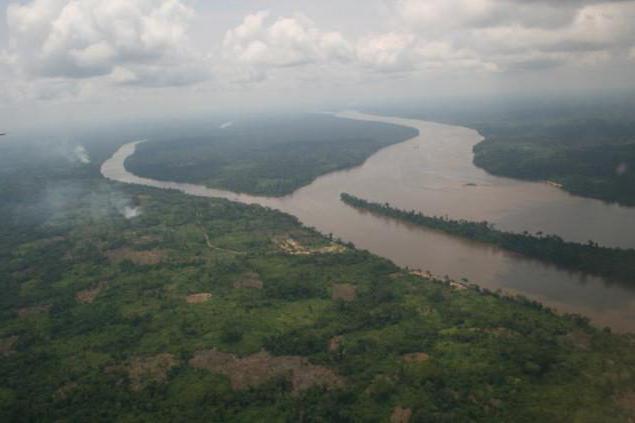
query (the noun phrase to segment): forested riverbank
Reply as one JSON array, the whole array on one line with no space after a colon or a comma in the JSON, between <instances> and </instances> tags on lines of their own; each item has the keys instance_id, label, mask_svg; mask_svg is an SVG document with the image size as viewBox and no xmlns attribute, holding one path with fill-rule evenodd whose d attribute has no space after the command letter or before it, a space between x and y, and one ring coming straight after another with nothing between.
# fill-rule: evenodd
<instances>
[{"instance_id":1,"label":"forested riverbank","mask_svg":"<svg viewBox=\"0 0 635 423\"><path fill-rule=\"evenodd\" d=\"M400 269L388 260L325 237L280 212L218 199L198 198L173 191L125 185L102 180L95 165L33 157L26 145L19 155L0 157L0 193L2 197L0 237L0 415L2 421L113 420L146 421L250 421L264 417L273 421L385 421L407 413L415 421L627 421L634 393L632 337L597 329L581 316L560 316L536 302L503 296L474 287L464 289ZM12 167L5 161L22 157L24 165Z\"/></svg>"},{"instance_id":2,"label":"forested riverbank","mask_svg":"<svg viewBox=\"0 0 635 423\"><path fill-rule=\"evenodd\" d=\"M211 130L204 136L198 135L194 137L185 132L181 136L157 142L142 143L137 146L137 152L126 160L126 167L136 175L159 180L202 184L212 188L229 190L234 192L277 197L287 195L308 184L321 175L359 165L381 148L404 141L417 135L416 129L396 125L348 120L326 115L314 114L273 119L237 122L233 126L220 130Z\"/></svg>"},{"instance_id":3,"label":"forested riverbank","mask_svg":"<svg viewBox=\"0 0 635 423\"><path fill-rule=\"evenodd\" d=\"M573 194L628 206L635 206L635 112L635 101L633 95L625 95L594 99L549 97L542 96L515 101L508 99L498 99L443 107L436 103L419 105L379 108L378 112L462 125L477 130L484 138L473 150L473 161L475 165L494 175L533 181L549 180L557 183L566 191Z\"/></svg>"},{"instance_id":4,"label":"forested riverbank","mask_svg":"<svg viewBox=\"0 0 635 423\"><path fill-rule=\"evenodd\" d=\"M621 143L586 145L569 145L551 141L547 138L520 141L511 136L501 136L489 138L474 147L474 164L496 175L531 180L547 180L556 182L565 190L573 194L589 197L630 206L635 206L635 148L634 137L627 143Z\"/></svg>"},{"instance_id":5,"label":"forested riverbank","mask_svg":"<svg viewBox=\"0 0 635 423\"><path fill-rule=\"evenodd\" d=\"M602 247L591 241L586 244L568 242L557 236L540 233L535 234L506 232L498 230L489 222L476 222L464 220L456 220L445 217L427 216L419 212L400 210L386 203L371 202L343 192L340 200L354 207L393 218L440 231L453 235L494 245L500 248L561 266L569 269L605 277L609 279L631 284L635 283L633 276L635 272L635 250Z\"/></svg>"}]
</instances>

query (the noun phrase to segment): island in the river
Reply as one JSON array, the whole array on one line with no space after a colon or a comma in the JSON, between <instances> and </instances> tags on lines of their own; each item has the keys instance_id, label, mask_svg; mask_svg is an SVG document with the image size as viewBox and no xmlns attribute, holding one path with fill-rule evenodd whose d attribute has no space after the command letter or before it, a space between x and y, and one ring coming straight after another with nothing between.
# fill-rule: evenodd
<instances>
[{"instance_id":1,"label":"island in the river","mask_svg":"<svg viewBox=\"0 0 635 423\"><path fill-rule=\"evenodd\" d=\"M559 236L541 233L531 234L527 232L515 233L498 230L488 221L475 222L462 219L458 220L442 216L428 216L420 212L400 210L387 203L379 203L366 200L343 192L340 198L345 203L356 208L440 231L452 235L494 245L503 249L570 269L600 276L630 284L635 283L635 250L603 247L592 241L583 244L565 241Z\"/></svg>"},{"instance_id":2,"label":"island in the river","mask_svg":"<svg viewBox=\"0 0 635 423\"><path fill-rule=\"evenodd\" d=\"M222 130L210 131L203 135L187 136L162 142L142 143L137 146L137 153L126 160L126 167L136 175L159 180L202 184L212 188L226 189L235 192L279 197L290 194L301 187L309 184L321 175L359 165L381 148L404 141L417 135L417 129L382 123L353 121L320 114L292 118L238 122Z\"/></svg>"}]
</instances>

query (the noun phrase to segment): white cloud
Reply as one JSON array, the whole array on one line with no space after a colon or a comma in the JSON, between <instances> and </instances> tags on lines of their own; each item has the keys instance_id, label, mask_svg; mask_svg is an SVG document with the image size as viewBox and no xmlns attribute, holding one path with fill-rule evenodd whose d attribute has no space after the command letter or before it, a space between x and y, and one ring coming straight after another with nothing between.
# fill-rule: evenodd
<instances>
[{"instance_id":1,"label":"white cloud","mask_svg":"<svg viewBox=\"0 0 635 423\"><path fill-rule=\"evenodd\" d=\"M403 20L413 28L428 32L438 30L447 30L453 27L463 27L467 25L478 25L486 21L494 15L497 10L496 6L493 1L489 0L396 0L396 7L397 12Z\"/></svg>"},{"instance_id":2,"label":"white cloud","mask_svg":"<svg viewBox=\"0 0 635 423\"><path fill-rule=\"evenodd\" d=\"M446 33L452 30L464 30L468 28L477 28L501 26L519 26L531 28L558 28L571 24L580 8L595 3L611 3L611 1L559 0L410 0L393 0L394 9L401 19L413 29L427 32L442 31Z\"/></svg>"},{"instance_id":3,"label":"white cloud","mask_svg":"<svg viewBox=\"0 0 635 423\"><path fill-rule=\"evenodd\" d=\"M10 41L8 54L14 67L18 73L27 78L49 78L82 79L111 75L116 71L136 75L128 80L144 85L149 79L150 85L157 84L171 85L198 81L204 77L202 71L192 72L192 68L199 59L188 47L190 43L187 34L188 26L195 12L181 0L69 0L35 0L26 4L12 3L7 7L7 19Z\"/></svg>"},{"instance_id":4,"label":"white cloud","mask_svg":"<svg viewBox=\"0 0 635 423\"><path fill-rule=\"evenodd\" d=\"M473 34L484 42L491 45L492 49L507 50L531 49L545 51L571 51L594 50L611 46L619 46L624 40L631 39L634 29L631 24L635 18L635 3L628 4L608 4L588 6L578 10L574 18L570 24L556 29L531 28L515 25L505 25L475 30Z\"/></svg>"},{"instance_id":5,"label":"white cloud","mask_svg":"<svg viewBox=\"0 0 635 423\"><path fill-rule=\"evenodd\" d=\"M415 60L414 47L416 40L415 36L411 34L397 33L387 33L364 38L358 43L357 50L357 56L362 64L381 71L402 71L414 69Z\"/></svg>"},{"instance_id":6,"label":"white cloud","mask_svg":"<svg viewBox=\"0 0 635 423\"><path fill-rule=\"evenodd\" d=\"M610 61L612 55L621 56L635 37L635 1L566 1L472 0L395 0L394 7L401 21L420 40L412 45L434 41L439 42L455 51L454 55L462 52L476 62L480 62L490 69L524 70L539 69L567 64L578 65L594 65L600 62Z\"/></svg>"},{"instance_id":7,"label":"white cloud","mask_svg":"<svg viewBox=\"0 0 635 423\"><path fill-rule=\"evenodd\" d=\"M91 163L91 160L89 155L86 149L82 145L78 145L74 148L73 152L74 156L75 156L76 160L83 164L87 164Z\"/></svg>"},{"instance_id":8,"label":"white cloud","mask_svg":"<svg viewBox=\"0 0 635 423\"><path fill-rule=\"evenodd\" d=\"M405 72L432 71L436 70L445 71L477 70L482 71L497 71L498 67L494 64L484 61L474 52L468 49L456 48L450 43L445 41L427 41L411 33L387 33L361 39L357 47L357 55L360 65L375 71L384 72Z\"/></svg>"},{"instance_id":9,"label":"white cloud","mask_svg":"<svg viewBox=\"0 0 635 423\"><path fill-rule=\"evenodd\" d=\"M314 23L306 17L300 14L290 17L280 17L269 23L270 12L262 11L257 13L246 16L240 25L228 31L225 35L223 43L223 57L231 64L245 66L250 69L242 72L247 76L252 75L254 80L262 80L267 71L274 68L295 67L314 63L345 62L353 58L353 48L343 35L337 32L325 32L318 29Z\"/></svg>"},{"instance_id":10,"label":"white cloud","mask_svg":"<svg viewBox=\"0 0 635 423\"><path fill-rule=\"evenodd\" d=\"M393 0L392 5L397 19L392 25L395 30L361 36L355 41L349 41L341 32L325 32L303 15L275 18L265 11L246 16L240 25L226 33L223 45L224 58L232 65L230 74L238 81L263 81L271 69L315 65L335 67L344 64L349 70L391 73L452 72L457 71L508 72L540 70L563 65L586 66L610 61L613 54L628 40L634 38L635 1L599 2L590 0L560 1L537 0L531 1L507 0Z\"/></svg>"},{"instance_id":11,"label":"white cloud","mask_svg":"<svg viewBox=\"0 0 635 423\"><path fill-rule=\"evenodd\" d=\"M119 210L126 219L132 219L142 214L142 210L138 207L124 206L123 210Z\"/></svg>"},{"instance_id":12,"label":"white cloud","mask_svg":"<svg viewBox=\"0 0 635 423\"><path fill-rule=\"evenodd\" d=\"M10 104L46 99L115 104L132 101L159 109L168 104L190 104L193 99L208 105L210 96L232 98L241 103L245 97L269 99L282 92L321 96L368 95L376 88L410 93L411 86L455 90L462 78L467 86L477 78L492 86L524 80L553 87L553 75L576 74L584 86L584 77L603 74L597 69L611 70L628 83L635 54L635 0L371 0L360 13L357 0L342 0L337 16L308 0L288 2L264 2L277 12L253 12L245 2L233 2L230 8L220 2L182 0L8 0L6 38L0 49L0 103ZM181 87L209 80L188 90ZM175 89L152 89L171 86ZM151 87L139 92L138 87Z\"/></svg>"}]
</instances>

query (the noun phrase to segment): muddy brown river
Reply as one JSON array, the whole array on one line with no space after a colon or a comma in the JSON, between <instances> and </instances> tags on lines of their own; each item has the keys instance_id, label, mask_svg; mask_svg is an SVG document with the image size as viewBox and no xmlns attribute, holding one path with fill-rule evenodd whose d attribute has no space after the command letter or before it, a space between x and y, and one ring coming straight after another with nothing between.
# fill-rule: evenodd
<instances>
[{"instance_id":1,"label":"muddy brown river","mask_svg":"<svg viewBox=\"0 0 635 423\"><path fill-rule=\"evenodd\" d=\"M417 210L427 214L493 222L499 229L557 234L567 240L582 242L593 240L603 245L635 248L635 209L606 204L600 201L570 195L553 186L492 176L472 164L472 146L483 138L472 129L423 121L346 112L336 115L341 118L390 123L418 129L419 135L409 140L380 150L359 167L325 175L288 196L280 198L258 197L209 188L193 184L158 181L136 176L125 170L124 160L135 152L136 142L124 145L102 165L102 176L120 182L178 190L195 196L220 197L249 204L255 203L295 215L304 223L389 259L399 265L430 271L437 276L447 275L454 279L466 278L479 285L490 289L522 294L563 312L572 312L588 316L595 325L621 332L635 332L635 282L632 286L610 283L600 278L568 271L483 244L465 240L353 209L339 201L339 193L346 192L371 201L387 202L400 209Z\"/></svg>"}]
</instances>

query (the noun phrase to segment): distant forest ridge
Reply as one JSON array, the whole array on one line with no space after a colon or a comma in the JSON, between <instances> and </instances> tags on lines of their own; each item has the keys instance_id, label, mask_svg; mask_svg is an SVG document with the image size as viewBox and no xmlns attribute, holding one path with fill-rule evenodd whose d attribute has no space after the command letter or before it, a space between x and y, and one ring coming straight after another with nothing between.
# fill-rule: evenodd
<instances>
[{"instance_id":1,"label":"distant forest ridge","mask_svg":"<svg viewBox=\"0 0 635 423\"><path fill-rule=\"evenodd\" d=\"M417 135L416 129L387 124L356 121L321 115L311 115L288 120L235 124L222 130L212 131L207 135L140 144L137 153L127 159L126 166L134 174L155 179L204 184L210 187L257 195L282 196L290 194L299 188L308 184L321 175L359 165L381 148L404 141Z\"/></svg>"}]
</instances>

